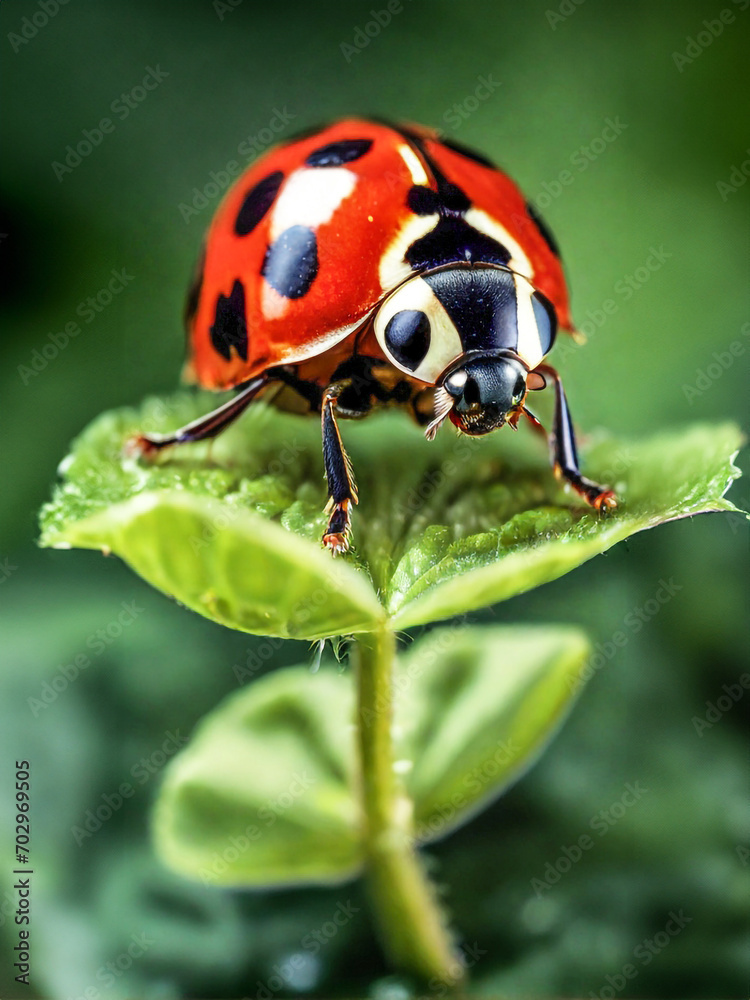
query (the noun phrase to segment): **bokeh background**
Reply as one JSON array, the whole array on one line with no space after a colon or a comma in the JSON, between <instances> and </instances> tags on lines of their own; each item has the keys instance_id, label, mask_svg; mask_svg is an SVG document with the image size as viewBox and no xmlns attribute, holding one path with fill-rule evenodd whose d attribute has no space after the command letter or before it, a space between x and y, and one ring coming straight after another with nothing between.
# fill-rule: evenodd
<instances>
[{"instance_id":1,"label":"bokeh background","mask_svg":"<svg viewBox=\"0 0 750 1000\"><path fill-rule=\"evenodd\" d=\"M71 439L100 411L175 387L183 351L181 312L187 279L229 161L247 162L270 139L346 113L368 113L429 123L490 155L516 177L557 234L572 283L574 312L590 343L559 358L578 424L635 436L697 420L747 419L748 297L748 5L743 2L628 3L402 0L374 38L361 33L386 2L279 3L142 0L5 2L0 9L3 153L0 168L4 476L0 584L3 737L0 912L2 996L119 996L400 996L375 941L360 887L266 893L223 892L184 882L160 868L149 847L148 818L169 733L189 734L196 720L238 685L235 668L256 657L261 640L231 633L168 602L116 562L91 553L37 551L36 518ZM748 986L748 806L747 691L709 726L695 725L747 669L748 528L740 517L716 515L680 522L634 539L563 579L485 613L488 620L579 622L604 652L569 723L530 774L485 813L428 852L466 945L475 949L474 990L488 996L746 997ZM33 762L33 990L13 984L9 908L11 811L7 785L14 758ZM125 780L137 788L101 829L77 843L72 830ZM361 910L314 954L300 943L325 924L343 900ZM595 843L553 886L535 892L559 859L596 822ZM92 664L43 708L33 702L80 652ZM106 116L115 126L69 171L54 167ZM84 303L107 286L113 270L129 275L123 290L92 315ZM306 644L282 644L264 669L311 659ZM151 943L125 972L103 973L143 933ZM272 969L299 952L305 957L295 977L277 988ZM139 609L132 623L111 638L123 601ZM678 935L663 935L672 911L686 917ZM646 790L631 807L622 806L627 784ZM612 656L607 642L620 629L629 641ZM740 481L730 496L747 507L750 494ZM60 332L77 320L81 331L65 345ZM132 769L144 757L148 779L136 783ZM658 602L662 580L673 583L671 598ZM620 973L630 962L638 974L624 985ZM148 72L156 89L135 92Z\"/></svg>"}]
</instances>

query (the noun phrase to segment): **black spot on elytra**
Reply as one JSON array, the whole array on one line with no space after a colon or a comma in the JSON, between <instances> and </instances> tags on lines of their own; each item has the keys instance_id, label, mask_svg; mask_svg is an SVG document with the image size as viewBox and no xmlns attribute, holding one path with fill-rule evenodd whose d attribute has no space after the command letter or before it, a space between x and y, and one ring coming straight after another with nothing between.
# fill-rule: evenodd
<instances>
[{"instance_id":1,"label":"black spot on elytra","mask_svg":"<svg viewBox=\"0 0 750 1000\"><path fill-rule=\"evenodd\" d=\"M419 310L400 310L390 319L385 329L384 338L389 351L398 362L412 371L416 370L426 355L430 344L430 323L425 313Z\"/></svg>"},{"instance_id":2,"label":"black spot on elytra","mask_svg":"<svg viewBox=\"0 0 750 1000\"><path fill-rule=\"evenodd\" d=\"M510 252L500 243L469 225L462 216L441 215L434 229L410 245L405 255L405 261L415 270L423 270L454 262L468 262L507 265L511 256Z\"/></svg>"},{"instance_id":3,"label":"black spot on elytra","mask_svg":"<svg viewBox=\"0 0 750 1000\"><path fill-rule=\"evenodd\" d=\"M420 186L412 186L409 191L407 197L407 205L411 211L420 216L424 216L438 213L440 209L440 199L437 192L428 187Z\"/></svg>"},{"instance_id":4,"label":"black spot on elytra","mask_svg":"<svg viewBox=\"0 0 750 1000\"><path fill-rule=\"evenodd\" d=\"M284 179L284 174L279 170L266 177L253 187L246 195L235 221L234 229L237 236L246 236L258 225L270 208Z\"/></svg>"},{"instance_id":5,"label":"black spot on elytra","mask_svg":"<svg viewBox=\"0 0 750 1000\"><path fill-rule=\"evenodd\" d=\"M436 190L425 186L412 186L407 197L408 207L418 215L439 214L439 219L433 230L411 244L403 257L415 272L456 262L479 262L506 265L512 256L505 247L494 239L480 232L465 221L464 214L471 206L470 200L462 190L445 176L428 152L422 138L407 130L403 132L429 169L435 181Z\"/></svg>"},{"instance_id":6,"label":"black spot on elytra","mask_svg":"<svg viewBox=\"0 0 750 1000\"><path fill-rule=\"evenodd\" d=\"M317 240L313 230L305 226L297 225L286 229L267 250L262 268L262 273L266 281L282 296L293 299L302 297L309 289L318 272Z\"/></svg>"},{"instance_id":7,"label":"black spot on elytra","mask_svg":"<svg viewBox=\"0 0 750 1000\"><path fill-rule=\"evenodd\" d=\"M367 153L372 145L372 139L356 139L354 140L345 140L327 144L313 151L306 159L306 165L312 167L323 167L340 166L358 159Z\"/></svg>"},{"instance_id":8,"label":"black spot on elytra","mask_svg":"<svg viewBox=\"0 0 750 1000\"><path fill-rule=\"evenodd\" d=\"M407 198L408 207L417 215L427 215L437 213L445 215L457 215L466 211L470 206L470 202L464 192L454 185L445 183L437 192L426 186L413 186L409 191Z\"/></svg>"},{"instance_id":9,"label":"black spot on elytra","mask_svg":"<svg viewBox=\"0 0 750 1000\"><path fill-rule=\"evenodd\" d=\"M452 139L440 139L441 144L453 151L483 166L493 169L497 169L494 163L482 154L459 143Z\"/></svg>"},{"instance_id":10,"label":"black spot on elytra","mask_svg":"<svg viewBox=\"0 0 750 1000\"><path fill-rule=\"evenodd\" d=\"M220 294L217 302L214 323L210 330L211 340L216 351L227 360L231 359L232 347L243 360L247 360L248 348L247 325L245 307L245 296L243 284L240 280L235 280L229 297Z\"/></svg>"},{"instance_id":11,"label":"black spot on elytra","mask_svg":"<svg viewBox=\"0 0 750 1000\"><path fill-rule=\"evenodd\" d=\"M531 202L527 202L526 207L529 216L535 224L552 253L560 258L560 252L559 247L550 229L535 207Z\"/></svg>"}]
</instances>

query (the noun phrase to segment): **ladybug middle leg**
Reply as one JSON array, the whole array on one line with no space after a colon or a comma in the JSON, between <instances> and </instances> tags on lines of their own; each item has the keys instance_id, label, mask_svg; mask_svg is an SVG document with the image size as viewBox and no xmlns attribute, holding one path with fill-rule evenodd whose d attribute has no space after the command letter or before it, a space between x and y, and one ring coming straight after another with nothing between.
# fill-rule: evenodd
<instances>
[{"instance_id":1,"label":"ladybug middle leg","mask_svg":"<svg viewBox=\"0 0 750 1000\"><path fill-rule=\"evenodd\" d=\"M322 538L323 545L331 550L333 554L347 551L349 547L350 521L350 506L358 502L356 486L350 461L342 442L335 414L338 397L351 384L351 380L345 379L328 386L323 395L321 411L323 454L329 499L325 509L330 518Z\"/></svg>"},{"instance_id":2,"label":"ladybug middle leg","mask_svg":"<svg viewBox=\"0 0 750 1000\"><path fill-rule=\"evenodd\" d=\"M215 437L238 417L250 404L264 386L268 384L267 376L260 376L247 383L239 393L226 403L206 415L182 427L170 434L136 435L128 442L127 447L130 452L147 456L151 455L163 448L184 443L193 443Z\"/></svg>"},{"instance_id":3,"label":"ladybug middle leg","mask_svg":"<svg viewBox=\"0 0 750 1000\"><path fill-rule=\"evenodd\" d=\"M613 491L588 479L581 474L571 416L560 377L556 369L546 364L540 364L536 370L554 379L556 397L554 421L550 442L555 474L570 484L573 488L589 505L602 512L617 507L617 501Z\"/></svg>"}]
</instances>

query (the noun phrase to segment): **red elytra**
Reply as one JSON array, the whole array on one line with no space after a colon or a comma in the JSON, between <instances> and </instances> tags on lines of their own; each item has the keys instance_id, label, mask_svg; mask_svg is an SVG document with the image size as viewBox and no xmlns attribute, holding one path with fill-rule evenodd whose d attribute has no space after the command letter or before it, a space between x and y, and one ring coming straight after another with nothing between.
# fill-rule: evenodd
<instances>
[{"instance_id":1,"label":"red elytra","mask_svg":"<svg viewBox=\"0 0 750 1000\"><path fill-rule=\"evenodd\" d=\"M224 197L208 230L197 309L189 321L191 367L199 383L213 389L228 389L275 365L296 363L312 357L328 344L327 335L361 321L394 286L380 284L379 264L394 237L414 216L406 201L415 178L399 149L412 147L402 133L389 126L353 119L334 124L314 135L277 147L249 168ZM357 176L351 195L343 199L327 220L317 226L318 275L306 295L284 301L276 313L261 272L271 237L272 211L268 211L248 235L236 235L235 224L247 194L272 174L279 173L285 177L276 197L282 200L296 171L304 170L307 157L325 145L350 141L354 138L373 142L365 155L340 167ZM561 328L571 329L567 290L561 264L530 212L524 196L508 176L448 147L431 131L420 129L425 151L444 174L466 194L473 206L500 221L511 237L522 246L531 265L525 276L553 303ZM245 285L246 325L250 333L247 360L234 353L228 361L216 351L210 338L219 294L229 297L238 276Z\"/></svg>"},{"instance_id":2,"label":"red elytra","mask_svg":"<svg viewBox=\"0 0 750 1000\"><path fill-rule=\"evenodd\" d=\"M350 118L276 147L250 167L226 194L208 230L204 254L189 299L187 317L189 343L188 376L211 389L241 388L239 395L207 417L169 436L141 436L136 443L145 454L176 443L200 440L218 433L270 384L281 381L312 410L321 412L330 518L322 541L335 553L349 546L350 508L358 497L335 416L361 415L376 405L391 403L407 407L432 437L446 416L464 433L480 435L508 423L515 428L522 415L539 425L524 404L528 390L542 389L552 377L557 395L554 468L589 504L603 511L616 505L613 493L581 476L565 395L556 372L544 362L558 328L572 332L566 283L554 240L513 181L483 158L420 126L397 126Z\"/></svg>"}]
</instances>

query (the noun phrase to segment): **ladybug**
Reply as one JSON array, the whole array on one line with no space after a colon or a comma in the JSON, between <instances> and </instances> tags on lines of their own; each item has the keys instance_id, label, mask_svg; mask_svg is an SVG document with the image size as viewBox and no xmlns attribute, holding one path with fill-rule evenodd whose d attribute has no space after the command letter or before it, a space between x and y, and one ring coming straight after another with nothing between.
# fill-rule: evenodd
<instances>
[{"instance_id":1,"label":"ladybug","mask_svg":"<svg viewBox=\"0 0 750 1000\"><path fill-rule=\"evenodd\" d=\"M550 442L554 471L592 507L604 512L616 506L615 493L581 475L571 419L560 377L544 360L554 343L558 327L573 334L566 284L557 247L549 231L514 183L487 159L423 127L348 118L276 147L251 166L227 193L212 222L187 304L188 377L211 390L239 390L228 403L170 435L139 436L135 444L142 454L215 436L271 385L282 386L277 402L291 399L321 416L329 520L321 541L335 554L349 548L351 508L358 501L354 477L336 417L361 417L377 406L394 403L409 410L431 440L446 417L465 435L483 435L507 423L515 430L522 415L538 429L542 427L526 406L527 393L553 383L557 402Z\"/></svg>"}]
</instances>

